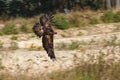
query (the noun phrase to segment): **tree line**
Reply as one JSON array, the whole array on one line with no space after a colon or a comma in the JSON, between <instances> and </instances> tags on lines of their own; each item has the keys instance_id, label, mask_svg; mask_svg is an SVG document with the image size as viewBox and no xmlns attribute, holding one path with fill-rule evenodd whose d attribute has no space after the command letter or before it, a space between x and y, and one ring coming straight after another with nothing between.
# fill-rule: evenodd
<instances>
[{"instance_id":1,"label":"tree line","mask_svg":"<svg viewBox=\"0 0 120 80\"><path fill-rule=\"evenodd\" d=\"M119 9L120 7L120 0L0 0L0 16L5 16L5 15L17 17L17 16L26 17L30 17L41 13L54 12L65 12L65 10L78 9L85 9L87 7L91 9L97 10L98 9Z\"/></svg>"}]
</instances>

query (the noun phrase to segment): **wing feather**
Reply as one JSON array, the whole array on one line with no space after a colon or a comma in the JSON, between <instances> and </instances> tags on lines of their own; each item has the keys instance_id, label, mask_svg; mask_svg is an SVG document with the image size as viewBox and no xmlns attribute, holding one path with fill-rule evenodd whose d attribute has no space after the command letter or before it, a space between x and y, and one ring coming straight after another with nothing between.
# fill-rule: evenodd
<instances>
[{"instance_id":1,"label":"wing feather","mask_svg":"<svg viewBox=\"0 0 120 80\"><path fill-rule=\"evenodd\" d=\"M38 36L40 38L42 36L44 31L43 30L42 26L38 23L36 23L33 27L32 29L36 36Z\"/></svg>"}]
</instances>

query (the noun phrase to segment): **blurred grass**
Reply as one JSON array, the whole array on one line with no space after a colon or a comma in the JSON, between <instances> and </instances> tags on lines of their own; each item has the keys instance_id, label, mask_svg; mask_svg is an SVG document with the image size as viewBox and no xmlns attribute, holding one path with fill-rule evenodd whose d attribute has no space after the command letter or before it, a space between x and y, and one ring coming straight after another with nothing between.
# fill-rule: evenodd
<instances>
[{"instance_id":1,"label":"blurred grass","mask_svg":"<svg viewBox=\"0 0 120 80\"><path fill-rule=\"evenodd\" d=\"M7 19L6 21L2 21L1 19L0 23L5 25L6 26L14 26L17 31L17 33L21 33L20 32L24 33L28 33L32 32L32 28L35 23L40 21L39 20L40 15L36 16L35 16L31 18L22 18L20 17ZM2 31L6 33L8 33L8 31L5 32L6 31L0 30ZM3 28L4 28L4 27L3 26ZM10 32L10 31L9 30L9 32Z\"/></svg>"},{"instance_id":2,"label":"blurred grass","mask_svg":"<svg viewBox=\"0 0 120 80\"><path fill-rule=\"evenodd\" d=\"M3 27L1 31L2 31L2 33L7 35L14 34L18 34L18 32L15 25L11 23L7 23L6 25L5 23L5 27Z\"/></svg>"},{"instance_id":3,"label":"blurred grass","mask_svg":"<svg viewBox=\"0 0 120 80\"><path fill-rule=\"evenodd\" d=\"M120 75L119 77L120 69L120 63L113 63L112 65L106 64L101 63L103 64L98 63L100 64L92 64L84 63L84 64L73 69L68 71L61 71L53 72L45 76L39 75L40 74L33 76L35 75L31 76L28 76L23 74L19 75L15 74L17 75L12 75L7 73L5 74L1 74L0 76L0 80L120 80Z\"/></svg>"},{"instance_id":4,"label":"blurred grass","mask_svg":"<svg viewBox=\"0 0 120 80\"><path fill-rule=\"evenodd\" d=\"M55 28L55 26L60 29L65 29L77 27L78 28L82 28L86 26L96 24L103 23L107 23L120 22L120 11L116 12L112 11L96 11L87 10L83 11L71 11L70 13L63 15L65 14L60 15L62 14L58 13L54 15L55 17L53 18L54 26ZM40 15L36 15L38 16L35 16L31 18L23 18L19 17L15 18L11 18L5 21L0 20L1 25L2 24L6 24L9 23L15 26L16 29L18 29L18 33L21 32L19 33L23 32L21 33L27 33L32 32L32 28L35 23L39 22L39 19Z\"/></svg>"}]
</instances>

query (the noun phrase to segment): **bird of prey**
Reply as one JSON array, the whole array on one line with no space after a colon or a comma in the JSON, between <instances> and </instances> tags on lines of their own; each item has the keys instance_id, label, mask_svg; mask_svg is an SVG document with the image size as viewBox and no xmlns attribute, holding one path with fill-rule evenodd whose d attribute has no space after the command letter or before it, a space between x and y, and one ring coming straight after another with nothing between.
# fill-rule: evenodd
<instances>
[{"instance_id":1,"label":"bird of prey","mask_svg":"<svg viewBox=\"0 0 120 80\"><path fill-rule=\"evenodd\" d=\"M54 51L54 42L53 37L54 39L54 34L56 34L56 32L54 32L51 25L50 18L45 14L46 15L42 15L39 20L40 20L40 23L35 24L33 27L33 31L38 37L42 37L42 45L44 49L44 51L45 49L47 53L50 58L50 59L55 60L56 59Z\"/></svg>"}]
</instances>

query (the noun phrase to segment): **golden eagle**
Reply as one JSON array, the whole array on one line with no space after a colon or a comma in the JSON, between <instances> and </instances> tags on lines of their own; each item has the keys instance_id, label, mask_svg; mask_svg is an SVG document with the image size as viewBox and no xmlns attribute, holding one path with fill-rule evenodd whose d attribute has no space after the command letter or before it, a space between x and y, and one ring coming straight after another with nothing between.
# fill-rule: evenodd
<instances>
[{"instance_id":1,"label":"golden eagle","mask_svg":"<svg viewBox=\"0 0 120 80\"><path fill-rule=\"evenodd\" d=\"M54 43L53 37L54 39L54 34L56 34L56 32L54 32L51 26L50 17L47 15L45 14L41 16L40 19L40 23L36 23L33 27L33 31L38 37L42 37L42 45L44 49L45 49L47 53L50 58L50 59L55 60L56 58L54 52L54 46L53 41Z\"/></svg>"}]
</instances>

